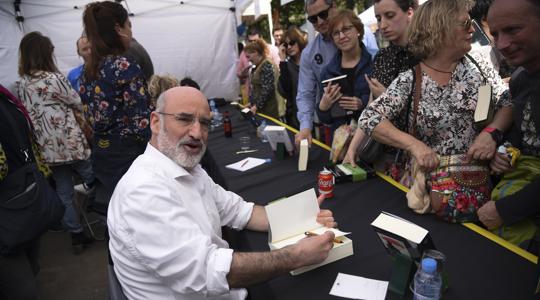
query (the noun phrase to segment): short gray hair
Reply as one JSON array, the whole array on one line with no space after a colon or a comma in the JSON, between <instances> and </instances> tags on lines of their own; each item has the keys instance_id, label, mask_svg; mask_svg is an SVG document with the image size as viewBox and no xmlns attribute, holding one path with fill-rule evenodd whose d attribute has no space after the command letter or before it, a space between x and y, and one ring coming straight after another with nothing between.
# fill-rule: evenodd
<instances>
[{"instance_id":1,"label":"short gray hair","mask_svg":"<svg viewBox=\"0 0 540 300\"><path fill-rule=\"evenodd\" d=\"M305 0L305 5L304 10L307 14L307 7L314 4L314 3L318 1L319 0ZM327 5L331 6L333 4L334 0L324 0Z\"/></svg>"},{"instance_id":2,"label":"short gray hair","mask_svg":"<svg viewBox=\"0 0 540 300\"><path fill-rule=\"evenodd\" d=\"M164 108L166 103L166 99L164 93L161 93L158 98L157 97L155 111L158 112L164 112L162 111Z\"/></svg>"}]
</instances>

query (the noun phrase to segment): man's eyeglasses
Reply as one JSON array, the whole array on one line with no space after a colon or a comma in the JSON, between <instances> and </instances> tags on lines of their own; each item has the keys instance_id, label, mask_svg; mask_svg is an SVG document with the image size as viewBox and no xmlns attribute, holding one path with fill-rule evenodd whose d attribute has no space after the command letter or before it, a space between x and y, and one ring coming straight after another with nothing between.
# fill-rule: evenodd
<instances>
[{"instance_id":1,"label":"man's eyeglasses","mask_svg":"<svg viewBox=\"0 0 540 300\"><path fill-rule=\"evenodd\" d=\"M473 24L474 20L469 18L469 19L466 20L462 22L460 22L457 24L461 26L465 29L470 29Z\"/></svg>"},{"instance_id":2,"label":"man's eyeglasses","mask_svg":"<svg viewBox=\"0 0 540 300\"><path fill-rule=\"evenodd\" d=\"M156 112L159 114L169 116L173 116L176 121L182 126L184 127L188 127L192 126L198 119L198 121L200 125L203 130L208 130L211 124L211 120L208 118L204 118L198 117L198 118L192 114L186 113L180 113L172 114L174 113Z\"/></svg>"},{"instance_id":3,"label":"man's eyeglasses","mask_svg":"<svg viewBox=\"0 0 540 300\"><path fill-rule=\"evenodd\" d=\"M344 26L340 29L342 30L334 30L331 35L332 35L333 38L339 38L340 34L342 33L347 36L349 36L349 35L354 27L355 26L350 25L348 26Z\"/></svg>"},{"instance_id":4,"label":"man's eyeglasses","mask_svg":"<svg viewBox=\"0 0 540 300\"><path fill-rule=\"evenodd\" d=\"M291 47L297 44L297 42L295 41L290 41L288 42L289 43L285 42L282 44L284 48L288 48L290 45Z\"/></svg>"},{"instance_id":5,"label":"man's eyeglasses","mask_svg":"<svg viewBox=\"0 0 540 300\"><path fill-rule=\"evenodd\" d=\"M316 24L318 20L318 18L322 18L320 19L325 20L327 19L329 15L329 11L332 6L331 4L327 9L322 11L315 15L309 16L307 18L308 21L313 24Z\"/></svg>"}]
</instances>

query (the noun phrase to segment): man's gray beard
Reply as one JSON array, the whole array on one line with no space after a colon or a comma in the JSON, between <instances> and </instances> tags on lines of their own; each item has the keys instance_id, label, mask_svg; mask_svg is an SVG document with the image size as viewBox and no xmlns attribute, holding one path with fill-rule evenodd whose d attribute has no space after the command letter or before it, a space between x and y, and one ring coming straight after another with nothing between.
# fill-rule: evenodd
<instances>
[{"instance_id":1,"label":"man's gray beard","mask_svg":"<svg viewBox=\"0 0 540 300\"><path fill-rule=\"evenodd\" d=\"M193 140L188 136L186 136L181 139L175 144L170 138L166 131L165 131L163 127L160 133L157 138L157 143L159 150L176 163L185 169L190 170L197 166L202 158L206 150L206 144L201 140L202 146L201 151L196 155L192 155L186 152L182 145L189 143Z\"/></svg>"}]
</instances>

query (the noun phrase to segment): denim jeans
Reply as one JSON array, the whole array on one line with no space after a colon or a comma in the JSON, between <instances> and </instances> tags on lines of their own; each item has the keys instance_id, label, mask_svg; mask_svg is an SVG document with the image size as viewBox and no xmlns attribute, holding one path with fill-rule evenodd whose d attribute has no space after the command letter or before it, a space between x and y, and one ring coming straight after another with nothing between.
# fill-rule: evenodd
<instances>
[{"instance_id":1,"label":"denim jeans","mask_svg":"<svg viewBox=\"0 0 540 300\"><path fill-rule=\"evenodd\" d=\"M82 232L83 229L76 211L73 204L74 192L74 183L73 178L74 172L78 173L81 177L84 183L88 184L92 184L95 178L90 161L84 160L75 162L51 167L56 185L56 192L63 203L65 207L65 212L62 221L63 224L69 232L74 233Z\"/></svg>"}]
</instances>

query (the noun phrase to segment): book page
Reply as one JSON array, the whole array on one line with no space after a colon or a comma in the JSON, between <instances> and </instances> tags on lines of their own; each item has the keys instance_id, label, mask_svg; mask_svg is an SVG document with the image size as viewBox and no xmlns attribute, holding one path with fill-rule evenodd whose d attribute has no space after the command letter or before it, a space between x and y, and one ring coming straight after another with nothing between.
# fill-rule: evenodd
<instances>
[{"instance_id":1,"label":"book page","mask_svg":"<svg viewBox=\"0 0 540 300\"><path fill-rule=\"evenodd\" d=\"M383 212L370 224L373 226L387 231L395 234L413 242L417 244L421 243L428 233L427 230L415 224L403 219L384 212Z\"/></svg>"},{"instance_id":2,"label":"book page","mask_svg":"<svg viewBox=\"0 0 540 300\"><path fill-rule=\"evenodd\" d=\"M292 196L271 203L265 206L265 208L269 222L272 236L272 243L284 240L321 226L316 221L317 214L319 213L319 208L315 191L313 188Z\"/></svg>"}]
</instances>

